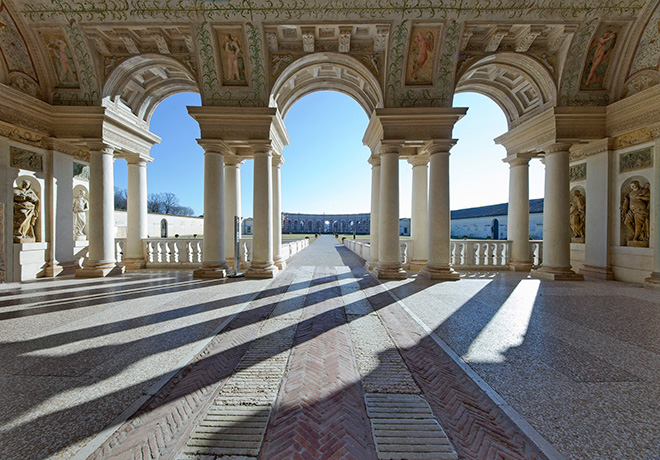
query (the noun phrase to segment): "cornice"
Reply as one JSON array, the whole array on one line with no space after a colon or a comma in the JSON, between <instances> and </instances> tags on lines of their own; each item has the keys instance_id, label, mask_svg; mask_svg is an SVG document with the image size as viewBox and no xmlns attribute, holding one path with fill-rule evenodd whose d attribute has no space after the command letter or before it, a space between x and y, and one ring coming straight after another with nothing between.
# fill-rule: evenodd
<instances>
[{"instance_id":1,"label":"cornice","mask_svg":"<svg viewBox=\"0 0 660 460\"><path fill-rule=\"evenodd\" d=\"M614 141L612 138L604 138L602 139L586 143L573 144L569 151L570 155L569 157L571 162L575 161L579 161L591 156L610 151L613 149Z\"/></svg>"},{"instance_id":2,"label":"cornice","mask_svg":"<svg viewBox=\"0 0 660 460\"><path fill-rule=\"evenodd\" d=\"M607 107L607 135L611 137L615 137L623 135L630 132L646 128L652 125L660 125L660 85L656 85L641 92L629 97L616 102Z\"/></svg>"}]
</instances>

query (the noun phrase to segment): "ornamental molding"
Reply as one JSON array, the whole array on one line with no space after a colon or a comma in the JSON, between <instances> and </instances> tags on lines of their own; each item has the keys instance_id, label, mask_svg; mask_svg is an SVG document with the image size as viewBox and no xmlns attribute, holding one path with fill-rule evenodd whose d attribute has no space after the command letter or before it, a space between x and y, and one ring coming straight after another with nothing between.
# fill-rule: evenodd
<instances>
[{"instance_id":1,"label":"ornamental molding","mask_svg":"<svg viewBox=\"0 0 660 460\"><path fill-rule=\"evenodd\" d=\"M660 86L655 86L646 90L612 104L607 107L607 134L611 137L615 137L653 125L660 125Z\"/></svg>"},{"instance_id":2,"label":"ornamental molding","mask_svg":"<svg viewBox=\"0 0 660 460\"><path fill-rule=\"evenodd\" d=\"M573 145L570 149L570 162L582 160L588 157L613 150L614 146L614 140L611 138L605 138L587 143L578 143Z\"/></svg>"}]
</instances>

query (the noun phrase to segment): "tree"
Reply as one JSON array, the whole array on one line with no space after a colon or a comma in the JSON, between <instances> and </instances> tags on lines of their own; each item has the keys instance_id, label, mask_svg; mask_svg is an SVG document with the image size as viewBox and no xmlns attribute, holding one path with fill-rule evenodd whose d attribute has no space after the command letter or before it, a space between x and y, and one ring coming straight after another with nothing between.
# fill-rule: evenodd
<instances>
[{"instance_id":1,"label":"tree","mask_svg":"<svg viewBox=\"0 0 660 460\"><path fill-rule=\"evenodd\" d=\"M127 193L126 189L121 189L115 186L114 191L114 209L119 210L127 210Z\"/></svg>"},{"instance_id":2,"label":"tree","mask_svg":"<svg viewBox=\"0 0 660 460\"><path fill-rule=\"evenodd\" d=\"M162 193L155 193L149 194L147 206L148 212L173 215L190 216L194 216L194 211L192 208L184 206L180 206L178 197L174 193L168 192L164 192Z\"/></svg>"}]
</instances>

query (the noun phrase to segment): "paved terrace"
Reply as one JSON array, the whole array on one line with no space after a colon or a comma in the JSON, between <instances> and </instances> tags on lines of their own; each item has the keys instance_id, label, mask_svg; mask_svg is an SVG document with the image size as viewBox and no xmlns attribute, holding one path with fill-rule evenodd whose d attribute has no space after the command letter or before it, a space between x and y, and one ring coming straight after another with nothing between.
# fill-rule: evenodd
<instances>
[{"instance_id":1,"label":"paved terrace","mask_svg":"<svg viewBox=\"0 0 660 460\"><path fill-rule=\"evenodd\" d=\"M617 282L545 282L510 273L468 276L457 282L433 283L417 279L380 283L362 268L362 261L326 235L296 256L285 271L273 280L193 280L190 272L146 271L98 280L50 280L0 286L0 459L87 458L208 460L219 458L304 459L449 458L472 459L659 459L660 455L660 299L659 292Z\"/></svg>"}]
</instances>

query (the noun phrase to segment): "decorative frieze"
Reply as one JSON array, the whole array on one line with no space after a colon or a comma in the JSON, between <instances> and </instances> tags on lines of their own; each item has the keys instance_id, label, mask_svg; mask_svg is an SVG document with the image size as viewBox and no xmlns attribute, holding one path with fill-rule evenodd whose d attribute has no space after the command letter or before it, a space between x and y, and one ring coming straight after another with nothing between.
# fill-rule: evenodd
<instances>
[{"instance_id":1,"label":"decorative frieze","mask_svg":"<svg viewBox=\"0 0 660 460\"><path fill-rule=\"evenodd\" d=\"M73 177L77 179L80 179L89 181L90 177L90 166L74 162L73 165Z\"/></svg>"},{"instance_id":2,"label":"decorative frieze","mask_svg":"<svg viewBox=\"0 0 660 460\"><path fill-rule=\"evenodd\" d=\"M12 146L10 147L11 163L11 167L38 172L43 172L43 157L41 154Z\"/></svg>"},{"instance_id":3,"label":"decorative frieze","mask_svg":"<svg viewBox=\"0 0 660 460\"><path fill-rule=\"evenodd\" d=\"M570 182L574 182L586 180L587 176L587 163L580 163L580 164L569 166L569 174Z\"/></svg>"},{"instance_id":4,"label":"decorative frieze","mask_svg":"<svg viewBox=\"0 0 660 460\"><path fill-rule=\"evenodd\" d=\"M621 154L619 158L619 172L621 173L649 168L653 168L653 150L650 146L649 148Z\"/></svg>"}]
</instances>

